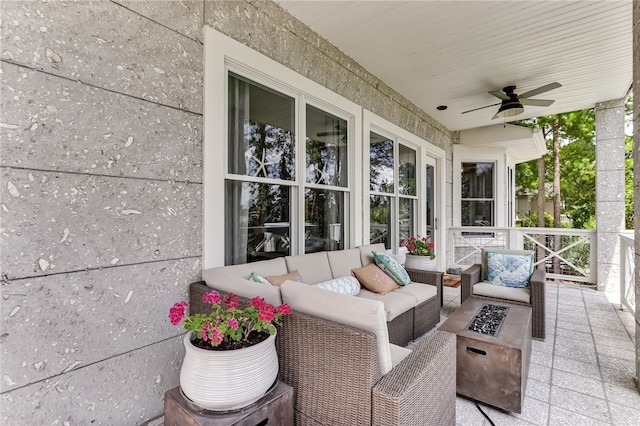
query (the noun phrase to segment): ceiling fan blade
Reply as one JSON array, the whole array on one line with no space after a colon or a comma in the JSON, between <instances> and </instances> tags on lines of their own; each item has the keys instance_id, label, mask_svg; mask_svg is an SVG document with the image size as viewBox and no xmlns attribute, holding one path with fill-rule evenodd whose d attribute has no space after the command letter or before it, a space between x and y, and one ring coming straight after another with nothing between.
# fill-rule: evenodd
<instances>
[{"instance_id":1,"label":"ceiling fan blade","mask_svg":"<svg viewBox=\"0 0 640 426\"><path fill-rule=\"evenodd\" d=\"M532 97L537 95L557 88L562 87L562 85L561 84L557 82L553 82L548 84L519 95L520 99Z\"/></svg>"},{"instance_id":2,"label":"ceiling fan blade","mask_svg":"<svg viewBox=\"0 0 640 426\"><path fill-rule=\"evenodd\" d=\"M524 98L526 99L520 99L521 104L526 105L538 106L547 107L551 105L555 102L555 100L535 99L528 99Z\"/></svg>"},{"instance_id":3,"label":"ceiling fan blade","mask_svg":"<svg viewBox=\"0 0 640 426\"><path fill-rule=\"evenodd\" d=\"M507 95L502 91L489 91L490 94L502 100L508 100L511 98Z\"/></svg>"},{"instance_id":4,"label":"ceiling fan blade","mask_svg":"<svg viewBox=\"0 0 640 426\"><path fill-rule=\"evenodd\" d=\"M499 112L496 112L492 118L491 119L493 120L499 118Z\"/></svg>"},{"instance_id":5,"label":"ceiling fan blade","mask_svg":"<svg viewBox=\"0 0 640 426\"><path fill-rule=\"evenodd\" d=\"M493 107L501 104L499 103L495 103L497 104L488 105L481 107L469 110L462 112L462 114L464 114L475 111L491 107Z\"/></svg>"}]
</instances>

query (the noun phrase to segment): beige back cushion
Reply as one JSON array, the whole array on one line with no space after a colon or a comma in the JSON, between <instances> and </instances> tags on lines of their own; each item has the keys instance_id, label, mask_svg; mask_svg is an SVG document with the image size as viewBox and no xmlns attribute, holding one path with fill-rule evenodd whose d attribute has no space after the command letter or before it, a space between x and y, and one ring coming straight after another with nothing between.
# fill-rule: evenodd
<instances>
[{"instance_id":1,"label":"beige back cushion","mask_svg":"<svg viewBox=\"0 0 640 426\"><path fill-rule=\"evenodd\" d=\"M361 261L363 267L371 263L374 263L374 259L372 253L372 251L382 252L386 252L386 249L383 243L374 244L366 245L358 247L360 251Z\"/></svg>"},{"instance_id":2,"label":"beige back cushion","mask_svg":"<svg viewBox=\"0 0 640 426\"><path fill-rule=\"evenodd\" d=\"M354 327L374 333L376 337L377 348L380 364L381 372L384 376L392 369L391 353L384 306L382 302L342 294L290 281L287 281L280 286L283 302L289 304L293 310Z\"/></svg>"},{"instance_id":3,"label":"beige back cushion","mask_svg":"<svg viewBox=\"0 0 640 426\"><path fill-rule=\"evenodd\" d=\"M322 252L312 253L303 255L291 256L285 257L285 261L289 272L290 271L298 270L300 276L302 281L307 284L314 284L332 279L331 270L327 256L327 252Z\"/></svg>"},{"instance_id":4,"label":"beige back cushion","mask_svg":"<svg viewBox=\"0 0 640 426\"><path fill-rule=\"evenodd\" d=\"M219 268L210 268L202 271L202 278L208 286L214 289L236 294L239 296L249 299L258 296L262 297L269 303L275 306L279 306L282 302L279 287L268 284L264 284L256 282L227 273Z\"/></svg>"},{"instance_id":5,"label":"beige back cushion","mask_svg":"<svg viewBox=\"0 0 640 426\"><path fill-rule=\"evenodd\" d=\"M332 273L333 278L337 278L347 276L351 276L351 270L362 266L360 254L360 250L356 248L352 249L335 251L331 251L327 252L327 255Z\"/></svg>"}]
</instances>

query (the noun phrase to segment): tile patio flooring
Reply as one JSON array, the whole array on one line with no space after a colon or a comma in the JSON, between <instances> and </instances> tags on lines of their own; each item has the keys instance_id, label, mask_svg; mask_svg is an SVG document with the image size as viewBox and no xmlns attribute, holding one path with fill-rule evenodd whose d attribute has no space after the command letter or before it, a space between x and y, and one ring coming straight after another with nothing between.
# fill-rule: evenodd
<instances>
[{"instance_id":1,"label":"tile patio flooring","mask_svg":"<svg viewBox=\"0 0 640 426\"><path fill-rule=\"evenodd\" d=\"M496 425L640 425L640 394L635 387L635 334L633 317L629 312L616 309L620 303L611 303L605 294L587 286L550 282L547 288L547 320L546 341L532 341L532 355L524 406L522 414L506 413L481 404L483 409ZM490 425L472 401L457 397L457 425ZM460 305L460 288L445 287L442 314L443 320Z\"/></svg>"}]
</instances>

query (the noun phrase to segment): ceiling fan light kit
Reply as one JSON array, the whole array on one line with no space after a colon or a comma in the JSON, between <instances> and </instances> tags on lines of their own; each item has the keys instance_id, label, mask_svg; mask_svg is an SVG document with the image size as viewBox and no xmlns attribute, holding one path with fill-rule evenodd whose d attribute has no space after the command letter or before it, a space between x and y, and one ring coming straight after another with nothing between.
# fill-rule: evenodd
<instances>
[{"instance_id":1,"label":"ceiling fan light kit","mask_svg":"<svg viewBox=\"0 0 640 426\"><path fill-rule=\"evenodd\" d=\"M518 102L503 102L495 116L502 118L503 117L511 117L516 116L524 112L524 108L522 104Z\"/></svg>"}]
</instances>

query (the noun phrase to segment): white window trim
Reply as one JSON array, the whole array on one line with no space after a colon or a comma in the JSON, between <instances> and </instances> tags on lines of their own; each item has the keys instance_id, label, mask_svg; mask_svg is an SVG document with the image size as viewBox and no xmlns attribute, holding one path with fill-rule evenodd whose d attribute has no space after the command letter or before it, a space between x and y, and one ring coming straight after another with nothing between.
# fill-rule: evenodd
<instances>
[{"instance_id":1,"label":"white window trim","mask_svg":"<svg viewBox=\"0 0 640 426\"><path fill-rule=\"evenodd\" d=\"M345 216L349 245L362 244L362 220L354 212L362 212L362 184L355 178L362 175L362 161L357 161L356 156L362 155L362 108L356 104L248 47L226 36L210 27L204 26L204 98L203 119L204 123L203 142L203 252L202 265L204 269L224 265L225 244L224 239L224 204L219 201L224 198L227 150L227 75L229 70L279 91L305 101L297 104L298 111L296 124L297 146L297 159L304 158L299 137L302 137L300 120L304 119L304 112L300 115L306 102L347 120L350 133L348 185L350 189L349 205ZM304 174L297 170L296 181L299 186L304 183ZM299 199L297 209L301 209L304 201Z\"/></svg>"},{"instance_id":2,"label":"white window trim","mask_svg":"<svg viewBox=\"0 0 640 426\"><path fill-rule=\"evenodd\" d=\"M375 114L363 108L363 158L369 159L370 139L371 131L395 141L394 148L400 143L417 151L416 163L418 207L416 214L417 219L416 232L422 235L426 235L426 202L423 195L426 184L426 175L425 170L426 166L425 155L435 160L435 178L438 184L438 188L434 193L435 203L437 207L435 214L438 224L434 231L437 250L442 256L436 256L438 270L442 270L445 266L446 240L446 228L445 224L446 210L445 200L446 194L446 152L440 148ZM370 176L369 167L365 167L362 176L363 198L363 215L362 219L365 244L369 242L369 236L370 218L368 214L369 210L370 189L369 182Z\"/></svg>"},{"instance_id":3,"label":"white window trim","mask_svg":"<svg viewBox=\"0 0 640 426\"><path fill-rule=\"evenodd\" d=\"M489 162L494 163L495 167L494 171L493 194L495 222L493 226L500 227L504 227L506 223L506 214L508 203L506 191L507 183L507 159L505 155L505 150L500 148L487 148L467 147L460 145L454 145L453 156L453 196L454 203L453 210L453 227L461 227L461 175L462 163L468 163Z\"/></svg>"}]
</instances>

